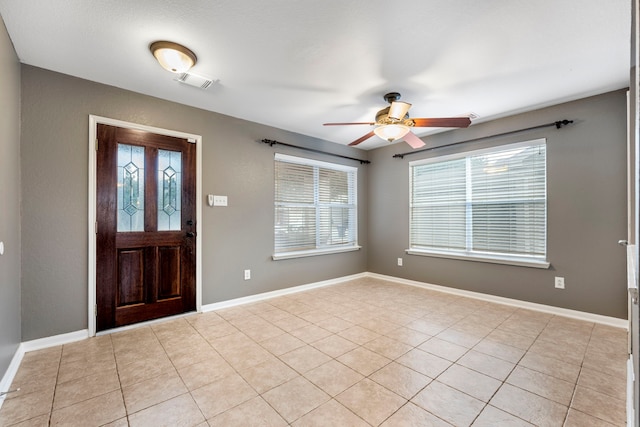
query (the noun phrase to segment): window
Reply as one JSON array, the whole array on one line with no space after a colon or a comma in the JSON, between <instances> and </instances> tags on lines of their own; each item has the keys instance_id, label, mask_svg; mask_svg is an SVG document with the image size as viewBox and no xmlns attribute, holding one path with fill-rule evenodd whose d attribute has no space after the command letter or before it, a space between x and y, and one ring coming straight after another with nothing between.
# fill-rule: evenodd
<instances>
[{"instance_id":1,"label":"window","mask_svg":"<svg viewBox=\"0 0 640 427\"><path fill-rule=\"evenodd\" d=\"M546 141L542 139L523 143L432 159L410 162L411 185L410 204L410 253L416 254L480 260L545 268L549 266L546 260Z\"/></svg>"},{"instance_id":2,"label":"window","mask_svg":"<svg viewBox=\"0 0 640 427\"><path fill-rule=\"evenodd\" d=\"M360 249L357 245L357 168L295 157L281 154L275 154L275 223L274 232L275 248L274 259L280 259L346 251Z\"/></svg>"}]
</instances>

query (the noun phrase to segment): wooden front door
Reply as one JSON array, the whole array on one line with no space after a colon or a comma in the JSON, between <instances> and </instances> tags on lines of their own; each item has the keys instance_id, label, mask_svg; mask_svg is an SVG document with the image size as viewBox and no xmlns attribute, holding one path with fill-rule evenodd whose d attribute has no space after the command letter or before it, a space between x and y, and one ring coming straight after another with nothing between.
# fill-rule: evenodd
<instances>
[{"instance_id":1,"label":"wooden front door","mask_svg":"<svg viewBox=\"0 0 640 427\"><path fill-rule=\"evenodd\" d=\"M195 283L196 261L195 232L196 176L196 146L185 139L155 134L144 131L99 124L97 128L97 155L96 304L96 327L97 331L195 310L196 306Z\"/></svg>"}]
</instances>

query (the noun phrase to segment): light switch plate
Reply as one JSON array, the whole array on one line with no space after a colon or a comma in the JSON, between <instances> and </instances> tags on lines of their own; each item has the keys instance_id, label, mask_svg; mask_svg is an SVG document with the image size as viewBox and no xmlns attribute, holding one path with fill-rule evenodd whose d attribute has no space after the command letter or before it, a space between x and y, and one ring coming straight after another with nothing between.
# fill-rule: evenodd
<instances>
[{"instance_id":1,"label":"light switch plate","mask_svg":"<svg viewBox=\"0 0 640 427\"><path fill-rule=\"evenodd\" d=\"M228 200L227 196L215 195L213 197L213 206L228 206Z\"/></svg>"}]
</instances>

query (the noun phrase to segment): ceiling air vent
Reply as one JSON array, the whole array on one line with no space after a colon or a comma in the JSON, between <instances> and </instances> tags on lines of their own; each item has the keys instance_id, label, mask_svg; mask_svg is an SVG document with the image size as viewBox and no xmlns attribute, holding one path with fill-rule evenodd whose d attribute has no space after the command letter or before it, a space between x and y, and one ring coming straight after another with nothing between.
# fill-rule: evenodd
<instances>
[{"instance_id":1,"label":"ceiling air vent","mask_svg":"<svg viewBox=\"0 0 640 427\"><path fill-rule=\"evenodd\" d=\"M207 89L217 82L205 77L190 73L182 73L174 80L180 83L202 89L206 90Z\"/></svg>"}]
</instances>

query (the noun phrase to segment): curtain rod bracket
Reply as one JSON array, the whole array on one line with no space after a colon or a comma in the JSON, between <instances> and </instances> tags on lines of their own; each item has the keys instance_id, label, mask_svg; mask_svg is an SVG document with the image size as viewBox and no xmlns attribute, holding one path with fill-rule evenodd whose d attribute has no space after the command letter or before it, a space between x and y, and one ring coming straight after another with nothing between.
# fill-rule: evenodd
<instances>
[{"instance_id":1,"label":"curtain rod bracket","mask_svg":"<svg viewBox=\"0 0 640 427\"><path fill-rule=\"evenodd\" d=\"M261 142L268 144L272 147L275 145L281 145L285 146L299 149L313 152L326 155L337 157L360 162L360 164L370 164L370 161L341 155L310 148L299 146L294 145L274 140L266 139L262 139Z\"/></svg>"},{"instance_id":2,"label":"curtain rod bracket","mask_svg":"<svg viewBox=\"0 0 640 427\"><path fill-rule=\"evenodd\" d=\"M561 126L565 126L574 122L572 121L574 120L565 120L567 119L560 121L556 121L555 124L556 128L559 129L563 127Z\"/></svg>"},{"instance_id":3,"label":"curtain rod bracket","mask_svg":"<svg viewBox=\"0 0 640 427\"><path fill-rule=\"evenodd\" d=\"M261 141L270 145L272 147L278 143L278 142L274 140L264 139Z\"/></svg>"}]
</instances>

